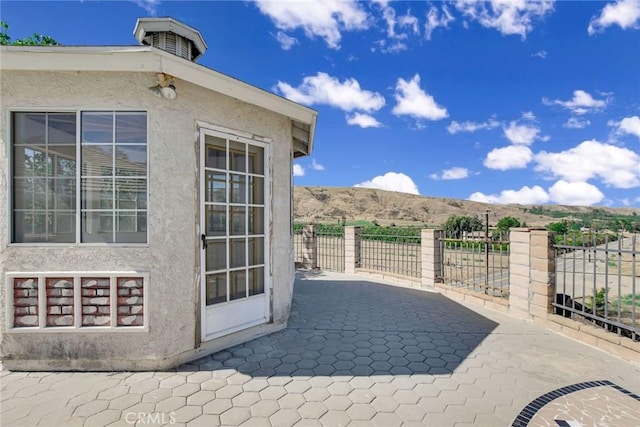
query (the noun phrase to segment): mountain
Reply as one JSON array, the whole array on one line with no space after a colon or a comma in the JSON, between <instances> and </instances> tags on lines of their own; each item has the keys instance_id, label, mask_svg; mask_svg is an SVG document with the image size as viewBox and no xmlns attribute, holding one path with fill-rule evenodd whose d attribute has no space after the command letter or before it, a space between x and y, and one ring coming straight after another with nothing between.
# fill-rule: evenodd
<instances>
[{"instance_id":1,"label":"mountain","mask_svg":"<svg viewBox=\"0 0 640 427\"><path fill-rule=\"evenodd\" d=\"M544 205L538 206L511 204L505 205L495 205L465 200L431 197L375 189L346 187L313 187L295 186L294 191L294 219L298 222L336 223L343 220L350 221L376 221L381 225L438 225L443 223L452 215L478 216L483 218L486 211L490 211L489 221L493 226L500 219L507 216L515 217L529 226L543 226L551 222L559 221L561 217L568 218L574 215L631 215L640 212L639 208L617 208L553 205Z\"/></svg>"}]
</instances>

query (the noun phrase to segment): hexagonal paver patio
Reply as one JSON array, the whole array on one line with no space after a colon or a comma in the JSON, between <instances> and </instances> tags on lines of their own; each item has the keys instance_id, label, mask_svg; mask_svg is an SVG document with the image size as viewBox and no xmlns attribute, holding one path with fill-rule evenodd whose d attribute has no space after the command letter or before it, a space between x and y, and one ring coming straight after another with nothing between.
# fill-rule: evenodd
<instances>
[{"instance_id":1,"label":"hexagonal paver patio","mask_svg":"<svg viewBox=\"0 0 640 427\"><path fill-rule=\"evenodd\" d=\"M379 283L366 278L332 273L307 272L298 274L289 326L283 331L237 346L166 372L118 373L1 372L1 420L3 426L170 425L205 426L226 425L297 426L316 425L325 426L508 425L530 401L554 389L583 381L608 380L640 395L640 367L541 328L484 309L464 306L437 294Z\"/></svg>"}]
</instances>

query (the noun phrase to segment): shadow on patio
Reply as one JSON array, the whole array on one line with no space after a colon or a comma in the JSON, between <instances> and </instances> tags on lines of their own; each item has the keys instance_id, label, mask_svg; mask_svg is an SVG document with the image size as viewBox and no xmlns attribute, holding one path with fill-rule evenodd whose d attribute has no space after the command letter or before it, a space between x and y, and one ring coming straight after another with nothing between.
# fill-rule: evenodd
<instances>
[{"instance_id":1,"label":"shadow on patio","mask_svg":"<svg viewBox=\"0 0 640 427\"><path fill-rule=\"evenodd\" d=\"M299 272L295 285L291 314L288 327L284 330L223 351L183 366L183 369L200 370L231 368L253 377L285 376L362 376L378 375L449 374L497 327L496 323L438 294L361 280L331 280L335 275L328 277L322 272Z\"/></svg>"}]
</instances>

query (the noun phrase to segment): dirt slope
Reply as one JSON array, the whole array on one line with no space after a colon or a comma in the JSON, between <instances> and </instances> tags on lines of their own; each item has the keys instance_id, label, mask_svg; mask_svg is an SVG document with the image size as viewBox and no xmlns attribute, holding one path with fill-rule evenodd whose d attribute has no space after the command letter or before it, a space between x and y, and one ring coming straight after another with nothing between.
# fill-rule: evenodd
<instances>
[{"instance_id":1,"label":"dirt slope","mask_svg":"<svg viewBox=\"0 0 640 427\"><path fill-rule=\"evenodd\" d=\"M532 206L518 205L496 205L457 199L429 197L374 189L346 187L307 187L299 186L294 188L294 216L296 221L307 222L324 222L328 223L339 222L344 218L348 221L359 220L377 221L382 225L389 225L393 223L397 225L435 225L444 223L450 215L477 215L483 218L486 211L490 211L490 223L495 224L501 217L512 216L524 221L530 226L542 226L559 219L548 216L533 214L526 212ZM574 213L591 211L597 208L555 205L544 205L544 209ZM598 207L597 209L628 215L639 209L627 208L606 208Z\"/></svg>"}]
</instances>

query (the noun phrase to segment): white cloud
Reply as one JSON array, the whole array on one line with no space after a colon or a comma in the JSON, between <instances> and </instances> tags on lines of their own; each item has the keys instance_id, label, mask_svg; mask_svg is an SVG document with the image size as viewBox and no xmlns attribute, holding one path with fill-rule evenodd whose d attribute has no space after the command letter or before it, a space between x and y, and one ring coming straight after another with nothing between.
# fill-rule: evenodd
<instances>
[{"instance_id":1,"label":"white cloud","mask_svg":"<svg viewBox=\"0 0 640 427\"><path fill-rule=\"evenodd\" d=\"M160 4L160 0L134 0L134 1L137 5L145 10L148 14L152 16L156 16L157 14L157 8Z\"/></svg>"},{"instance_id":2,"label":"white cloud","mask_svg":"<svg viewBox=\"0 0 640 427\"><path fill-rule=\"evenodd\" d=\"M465 168L461 167L451 167L453 168L443 170L441 174L431 174L430 177L437 180L455 180L464 179L469 176L469 170Z\"/></svg>"},{"instance_id":3,"label":"white cloud","mask_svg":"<svg viewBox=\"0 0 640 427\"><path fill-rule=\"evenodd\" d=\"M614 3L610 3L605 6L598 17L593 17L588 27L588 32L591 36L597 32L605 31L603 30L612 25L617 25L624 29L630 28L635 29L639 27L640 17L640 1L636 0L619 0Z\"/></svg>"},{"instance_id":4,"label":"white cloud","mask_svg":"<svg viewBox=\"0 0 640 427\"><path fill-rule=\"evenodd\" d=\"M420 88L420 76L417 74L409 81L399 78L396 85L394 97L397 103L392 112L395 116L408 115L417 119L439 120L448 117L447 109L438 105L433 97Z\"/></svg>"},{"instance_id":5,"label":"white cloud","mask_svg":"<svg viewBox=\"0 0 640 427\"><path fill-rule=\"evenodd\" d=\"M436 7L432 6L426 16L426 20L424 28L424 32L426 40L431 40L431 36L434 30L440 27L444 28L448 28L449 23L455 20L449 11L446 6L442 6L441 12Z\"/></svg>"},{"instance_id":6,"label":"white cloud","mask_svg":"<svg viewBox=\"0 0 640 427\"><path fill-rule=\"evenodd\" d=\"M368 15L361 7L359 3L353 0L294 1L268 0L255 1L255 3L259 10L271 19L276 27L281 30L288 31L302 28L308 38L321 37L331 49L339 49L342 36L341 31L350 31L367 29L370 25Z\"/></svg>"},{"instance_id":7,"label":"white cloud","mask_svg":"<svg viewBox=\"0 0 640 427\"><path fill-rule=\"evenodd\" d=\"M390 43L386 40L379 40L373 43L378 46L379 51L386 54L389 53L393 54L408 50L407 44L401 41L391 41ZM374 52L376 51L376 47L372 47L370 51Z\"/></svg>"},{"instance_id":8,"label":"white cloud","mask_svg":"<svg viewBox=\"0 0 640 427\"><path fill-rule=\"evenodd\" d=\"M573 93L573 99L566 101L557 100L551 101L545 98L542 99L543 104L548 105L559 105L571 111L575 114L580 115L590 112L597 111L606 107L610 99L604 100L599 100L595 99L588 93L582 90L575 90Z\"/></svg>"},{"instance_id":9,"label":"white cloud","mask_svg":"<svg viewBox=\"0 0 640 427\"><path fill-rule=\"evenodd\" d=\"M298 43L298 41L296 38L289 36L283 32L282 31L278 31L276 35L276 39L280 44L282 49L285 50L290 50L294 45Z\"/></svg>"},{"instance_id":10,"label":"white cloud","mask_svg":"<svg viewBox=\"0 0 640 427\"><path fill-rule=\"evenodd\" d=\"M317 163L315 159L312 159L311 169L318 171L324 171L325 169L326 168L322 165L318 163Z\"/></svg>"},{"instance_id":11,"label":"white cloud","mask_svg":"<svg viewBox=\"0 0 640 427\"><path fill-rule=\"evenodd\" d=\"M592 140L582 142L577 146L561 152L551 153L543 151L535 155L536 170L569 182L585 182L592 178L598 178L606 184L619 188L631 188L640 186L640 155L628 149Z\"/></svg>"},{"instance_id":12,"label":"white cloud","mask_svg":"<svg viewBox=\"0 0 640 427\"><path fill-rule=\"evenodd\" d=\"M483 163L487 168L500 170L519 169L525 168L533 158L533 152L525 145L512 145L507 147L492 149L487 155Z\"/></svg>"},{"instance_id":13,"label":"white cloud","mask_svg":"<svg viewBox=\"0 0 640 427\"><path fill-rule=\"evenodd\" d=\"M359 126L362 128L367 128L371 127L376 128L383 126L379 121L372 116L367 114L357 112L352 115L347 115L347 123L350 125L354 125Z\"/></svg>"},{"instance_id":14,"label":"white cloud","mask_svg":"<svg viewBox=\"0 0 640 427\"><path fill-rule=\"evenodd\" d=\"M536 185L532 187L524 186L519 190L502 190L499 195L492 194L486 195L480 192L476 192L470 195L468 199L474 201L495 204L521 204L525 205L545 203L549 201L549 194L541 187Z\"/></svg>"},{"instance_id":15,"label":"white cloud","mask_svg":"<svg viewBox=\"0 0 640 427\"><path fill-rule=\"evenodd\" d=\"M562 125L566 128L573 129L580 129L585 128L585 127L590 125L592 123L588 120L582 120L578 118L572 117L571 117Z\"/></svg>"},{"instance_id":16,"label":"white cloud","mask_svg":"<svg viewBox=\"0 0 640 427\"><path fill-rule=\"evenodd\" d=\"M640 117L635 116L625 118L618 122L616 121L609 121L608 124L610 126L616 126L617 128L616 132L619 134L627 134L634 135L640 138Z\"/></svg>"},{"instance_id":17,"label":"white cloud","mask_svg":"<svg viewBox=\"0 0 640 427\"><path fill-rule=\"evenodd\" d=\"M303 167L297 164L294 164L293 167L293 176L296 177L303 176L305 175L305 171Z\"/></svg>"},{"instance_id":18,"label":"white cloud","mask_svg":"<svg viewBox=\"0 0 640 427\"><path fill-rule=\"evenodd\" d=\"M348 78L341 82L337 78L324 73L320 72L313 76L309 76L304 78L302 83L297 87L293 87L287 83L279 81L274 89L279 91L287 98L293 101L308 105L321 104L332 106L347 111L359 110L368 111L377 111L385 105L385 100L383 96L376 92L361 89L359 82L353 78Z\"/></svg>"},{"instance_id":19,"label":"white cloud","mask_svg":"<svg viewBox=\"0 0 640 427\"><path fill-rule=\"evenodd\" d=\"M559 180L554 185L549 188L549 197L556 203L564 205L591 205L601 202L604 198L604 194L595 186L586 182L581 181L575 182L568 182L563 180Z\"/></svg>"},{"instance_id":20,"label":"white cloud","mask_svg":"<svg viewBox=\"0 0 640 427\"><path fill-rule=\"evenodd\" d=\"M547 52L546 50L542 50L530 55L533 57L538 57L542 59L545 59L547 56Z\"/></svg>"},{"instance_id":21,"label":"white cloud","mask_svg":"<svg viewBox=\"0 0 640 427\"><path fill-rule=\"evenodd\" d=\"M456 7L465 17L478 22L483 26L487 28L494 28L504 35L520 35L524 40L529 32L533 30L533 21L540 18L553 11L553 0L526 1L524 0L492 0L488 2L482 2L475 0L457 0Z\"/></svg>"},{"instance_id":22,"label":"white cloud","mask_svg":"<svg viewBox=\"0 0 640 427\"><path fill-rule=\"evenodd\" d=\"M511 121L509 126L504 128L504 134L506 138L514 144L519 144L530 145L537 139L542 138L538 136L540 129L534 126L526 125L518 125L515 121Z\"/></svg>"},{"instance_id":23,"label":"white cloud","mask_svg":"<svg viewBox=\"0 0 640 427\"><path fill-rule=\"evenodd\" d=\"M402 173L389 172L384 175L377 176L370 180L354 185L354 187L374 188L384 190L400 192L412 194L419 194L418 188L410 177Z\"/></svg>"},{"instance_id":24,"label":"white cloud","mask_svg":"<svg viewBox=\"0 0 640 427\"><path fill-rule=\"evenodd\" d=\"M494 119L490 119L485 122L478 122L466 121L462 122L452 121L448 127L447 126L447 131L451 134L455 134L459 132L467 132L471 133L480 130L488 130L496 128L500 126L500 122Z\"/></svg>"},{"instance_id":25,"label":"white cloud","mask_svg":"<svg viewBox=\"0 0 640 427\"><path fill-rule=\"evenodd\" d=\"M387 36L390 38L405 39L409 36L401 30L407 28L415 34L419 34L418 23L418 19L410 14L410 10L407 11L408 14L397 17L395 9L387 4L382 5L382 15L387 25ZM396 32L396 25L400 30L402 32Z\"/></svg>"}]
</instances>

